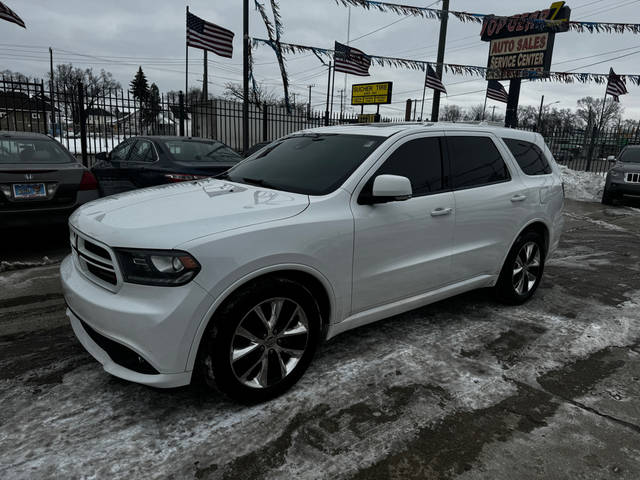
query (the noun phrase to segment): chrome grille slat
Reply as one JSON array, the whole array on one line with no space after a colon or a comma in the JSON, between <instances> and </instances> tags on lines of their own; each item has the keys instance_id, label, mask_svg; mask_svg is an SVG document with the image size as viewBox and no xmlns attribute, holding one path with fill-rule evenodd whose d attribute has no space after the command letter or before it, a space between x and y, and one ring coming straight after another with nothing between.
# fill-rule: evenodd
<instances>
[{"instance_id":1,"label":"chrome grille slat","mask_svg":"<svg viewBox=\"0 0 640 480\"><path fill-rule=\"evenodd\" d=\"M93 282L102 287L113 292L118 290L122 282L114 252L109 247L94 240L71 228L70 240L72 251L76 261L76 264L83 275ZM104 252L108 257L95 254L95 251L100 252Z\"/></svg>"},{"instance_id":2,"label":"chrome grille slat","mask_svg":"<svg viewBox=\"0 0 640 480\"><path fill-rule=\"evenodd\" d=\"M625 179L626 183L640 183L640 172L636 172L638 173L627 173Z\"/></svg>"}]
</instances>

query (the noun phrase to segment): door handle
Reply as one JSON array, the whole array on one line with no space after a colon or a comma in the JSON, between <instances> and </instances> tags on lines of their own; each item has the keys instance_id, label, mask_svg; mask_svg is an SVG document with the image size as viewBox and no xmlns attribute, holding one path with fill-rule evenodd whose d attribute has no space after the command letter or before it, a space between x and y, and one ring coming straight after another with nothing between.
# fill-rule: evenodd
<instances>
[{"instance_id":1,"label":"door handle","mask_svg":"<svg viewBox=\"0 0 640 480\"><path fill-rule=\"evenodd\" d=\"M523 201L527 198L526 195L518 194L516 195L515 195L511 198L511 202L519 202Z\"/></svg>"},{"instance_id":2,"label":"door handle","mask_svg":"<svg viewBox=\"0 0 640 480\"><path fill-rule=\"evenodd\" d=\"M440 207L430 212L432 217L448 215L452 213L452 208L444 208Z\"/></svg>"}]
</instances>

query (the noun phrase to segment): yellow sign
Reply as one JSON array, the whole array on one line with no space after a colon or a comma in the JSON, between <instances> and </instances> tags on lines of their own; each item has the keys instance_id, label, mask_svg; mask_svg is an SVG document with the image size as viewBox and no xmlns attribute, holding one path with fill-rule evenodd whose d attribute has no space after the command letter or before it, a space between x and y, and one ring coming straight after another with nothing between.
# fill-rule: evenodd
<instances>
[{"instance_id":1,"label":"yellow sign","mask_svg":"<svg viewBox=\"0 0 640 480\"><path fill-rule=\"evenodd\" d=\"M368 105L387 104L391 103L392 91L392 82L380 82L382 83L360 84L356 84L352 85L352 105Z\"/></svg>"}]
</instances>

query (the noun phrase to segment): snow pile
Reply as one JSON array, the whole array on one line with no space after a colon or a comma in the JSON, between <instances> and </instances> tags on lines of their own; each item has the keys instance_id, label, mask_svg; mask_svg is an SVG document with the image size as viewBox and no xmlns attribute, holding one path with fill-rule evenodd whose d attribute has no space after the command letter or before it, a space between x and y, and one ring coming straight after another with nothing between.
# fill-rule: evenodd
<instances>
[{"instance_id":1,"label":"snow pile","mask_svg":"<svg viewBox=\"0 0 640 480\"><path fill-rule=\"evenodd\" d=\"M560 169L565 187L565 193L566 197L574 200L589 201L600 201L605 183L605 176L593 172L577 171L562 165L558 165Z\"/></svg>"},{"instance_id":2,"label":"snow pile","mask_svg":"<svg viewBox=\"0 0 640 480\"><path fill-rule=\"evenodd\" d=\"M51 265L58 262L51 260L46 256L40 261L26 261L28 262L20 261L13 262L5 261L0 261L0 273L3 272L23 269L41 266Z\"/></svg>"}]
</instances>

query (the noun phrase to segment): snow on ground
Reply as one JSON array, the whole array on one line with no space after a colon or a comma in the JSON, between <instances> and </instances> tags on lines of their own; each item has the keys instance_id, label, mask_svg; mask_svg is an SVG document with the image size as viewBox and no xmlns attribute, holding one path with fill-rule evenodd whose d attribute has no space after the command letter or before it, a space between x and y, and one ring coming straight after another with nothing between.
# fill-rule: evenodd
<instances>
[{"instance_id":1,"label":"snow on ground","mask_svg":"<svg viewBox=\"0 0 640 480\"><path fill-rule=\"evenodd\" d=\"M574 200L587 201L600 201L604 187L606 177L598 173L573 170L563 165L559 165L565 187L565 191L566 197Z\"/></svg>"},{"instance_id":2,"label":"snow on ground","mask_svg":"<svg viewBox=\"0 0 640 480\"><path fill-rule=\"evenodd\" d=\"M0 272L30 268L34 267L50 265L51 264L56 263L56 261L50 259L46 256L44 256L41 261L18 261L14 262L6 261L0 261Z\"/></svg>"}]
</instances>

